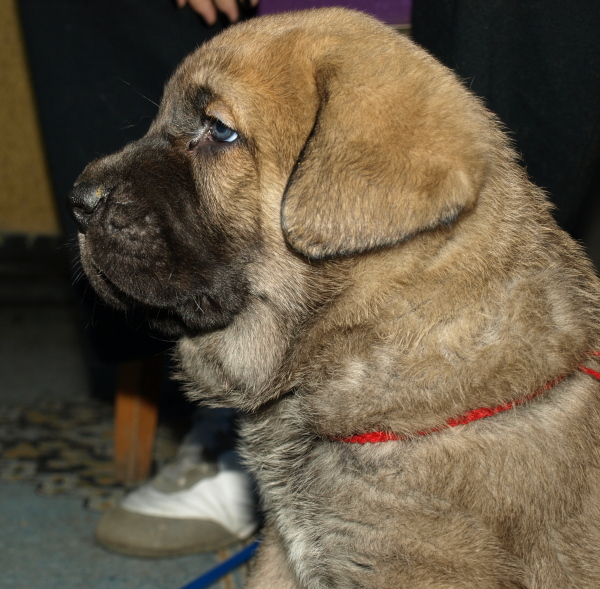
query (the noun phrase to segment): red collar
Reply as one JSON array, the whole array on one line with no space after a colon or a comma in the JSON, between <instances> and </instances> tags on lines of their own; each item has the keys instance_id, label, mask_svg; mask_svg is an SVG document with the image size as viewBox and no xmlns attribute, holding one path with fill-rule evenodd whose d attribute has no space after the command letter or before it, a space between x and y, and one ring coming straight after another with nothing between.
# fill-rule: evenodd
<instances>
[{"instance_id":1,"label":"red collar","mask_svg":"<svg viewBox=\"0 0 600 589\"><path fill-rule=\"evenodd\" d=\"M503 412L525 403L550 389L563 380L566 376L560 376L554 380L547 383L528 397L491 408L478 408L471 410L459 417L449 419L441 426L417 432L413 435L403 436L395 434L391 432L380 431L357 434L342 438L332 436L331 440L349 443L356 443L360 444L384 442L389 441L401 441L419 436L423 436L453 427L459 426ZM580 363L578 369L587 374L599 380L600 380L600 372L592 369ZM600 351L589 352L590 356L600 356Z\"/></svg>"}]
</instances>

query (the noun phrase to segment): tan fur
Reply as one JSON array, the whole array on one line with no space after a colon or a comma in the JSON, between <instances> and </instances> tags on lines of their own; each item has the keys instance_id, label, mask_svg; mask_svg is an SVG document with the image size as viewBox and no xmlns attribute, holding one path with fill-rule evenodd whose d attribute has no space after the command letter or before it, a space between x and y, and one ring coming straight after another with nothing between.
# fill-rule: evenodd
<instances>
[{"instance_id":1,"label":"tan fur","mask_svg":"<svg viewBox=\"0 0 600 589\"><path fill-rule=\"evenodd\" d=\"M599 281L580 247L555 225L543 192L531 185L494 117L441 65L409 41L369 17L351 11L328 9L259 19L233 27L188 57L171 80L150 136L167 128L184 95L199 86L212 90L206 111L238 131L246 141L194 171L198 192L219 224L240 241L250 234L261 236L243 273L249 284L248 303L224 329L182 339L177 352L194 397L250 411L243 433L245 451L266 511L267 529L249 589L599 588L600 584L600 523L599 382L577 370L578 363L596 364L586 353L599 348ZM380 430L409 436L473 409L522 399L562 374L565 379L535 400L500 415L416 439L361 445L331 441L335 437Z\"/></svg>"}]
</instances>

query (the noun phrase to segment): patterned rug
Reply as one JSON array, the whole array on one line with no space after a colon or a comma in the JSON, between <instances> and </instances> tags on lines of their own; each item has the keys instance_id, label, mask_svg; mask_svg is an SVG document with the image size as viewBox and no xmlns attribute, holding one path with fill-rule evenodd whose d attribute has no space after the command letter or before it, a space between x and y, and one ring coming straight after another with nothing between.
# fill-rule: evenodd
<instances>
[{"instance_id":1,"label":"patterned rug","mask_svg":"<svg viewBox=\"0 0 600 589\"><path fill-rule=\"evenodd\" d=\"M48 401L34 406L0 406L0 481L29 481L34 485L38 494L47 496L67 495L80 497L87 508L97 511L103 511L116 504L129 489L117 481L112 461L113 445L113 405L92 400L83 402L56 402ZM158 467L175 455L178 443L176 437L166 426L159 425L154 451L154 461Z\"/></svg>"}]
</instances>

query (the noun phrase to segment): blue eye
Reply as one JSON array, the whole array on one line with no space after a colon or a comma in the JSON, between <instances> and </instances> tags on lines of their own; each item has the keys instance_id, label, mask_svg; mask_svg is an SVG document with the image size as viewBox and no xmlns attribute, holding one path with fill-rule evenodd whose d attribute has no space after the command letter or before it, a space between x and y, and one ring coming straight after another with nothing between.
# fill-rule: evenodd
<instances>
[{"instance_id":1,"label":"blue eye","mask_svg":"<svg viewBox=\"0 0 600 589\"><path fill-rule=\"evenodd\" d=\"M210 130L212 138L217 141L231 143L238 138L238 133L232 129L228 127L218 119L215 119L212 125Z\"/></svg>"}]
</instances>

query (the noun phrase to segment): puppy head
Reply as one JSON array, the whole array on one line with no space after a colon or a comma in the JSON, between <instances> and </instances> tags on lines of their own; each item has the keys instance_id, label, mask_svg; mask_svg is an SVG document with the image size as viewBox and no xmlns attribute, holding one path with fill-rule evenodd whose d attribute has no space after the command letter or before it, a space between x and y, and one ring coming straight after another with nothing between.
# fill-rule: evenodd
<instances>
[{"instance_id":1,"label":"puppy head","mask_svg":"<svg viewBox=\"0 0 600 589\"><path fill-rule=\"evenodd\" d=\"M397 244L418 233L452 222L475 203L485 177L490 125L487 114L442 65L395 32L365 15L341 9L324 9L257 19L231 28L186 58L169 83L158 115L146 137L119 152L91 164L82 175L70 200L81 226L82 262L96 289L115 305L142 304L169 322L174 332L196 333L226 327L256 297L265 296L253 284L249 267L272 252L294 264L303 259L343 256Z\"/></svg>"}]
</instances>

